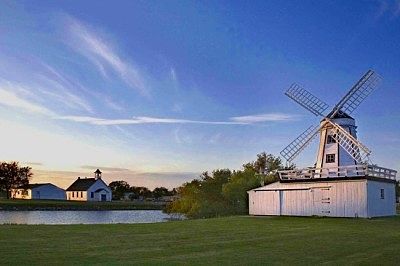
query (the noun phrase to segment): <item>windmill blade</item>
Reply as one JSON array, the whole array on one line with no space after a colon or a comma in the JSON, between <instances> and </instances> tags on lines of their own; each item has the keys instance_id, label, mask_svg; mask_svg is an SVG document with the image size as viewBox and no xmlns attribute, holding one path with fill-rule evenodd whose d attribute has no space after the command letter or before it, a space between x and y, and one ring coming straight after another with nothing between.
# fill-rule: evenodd
<instances>
[{"instance_id":1,"label":"windmill blade","mask_svg":"<svg viewBox=\"0 0 400 266\"><path fill-rule=\"evenodd\" d=\"M378 74L371 70L368 70L364 75L349 91L339 102L335 107L334 110L330 116L330 118L334 117L339 111L344 113L351 114L372 91L380 84L381 78Z\"/></svg>"},{"instance_id":2,"label":"windmill blade","mask_svg":"<svg viewBox=\"0 0 400 266\"><path fill-rule=\"evenodd\" d=\"M332 135L332 136L342 148L346 150L349 155L358 163L360 163L365 162L368 157L371 153L371 152L368 148L339 125L327 119L327 123L332 126L335 130L335 134Z\"/></svg>"},{"instance_id":3,"label":"windmill blade","mask_svg":"<svg viewBox=\"0 0 400 266\"><path fill-rule=\"evenodd\" d=\"M281 156L283 157L289 162L293 161L293 160L301 151L305 149L310 142L316 137L319 132L319 126L311 126L302 133L293 141L286 147L280 152Z\"/></svg>"},{"instance_id":4,"label":"windmill blade","mask_svg":"<svg viewBox=\"0 0 400 266\"><path fill-rule=\"evenodd\" d=\"M295 83L293 83L290 87L285 93L287 96L308 110L312 113L317 116L319 115L324 117L323 113L328 107L328 105L324 102L303 88L299 85Z\"/></svg>"}]
</instances>

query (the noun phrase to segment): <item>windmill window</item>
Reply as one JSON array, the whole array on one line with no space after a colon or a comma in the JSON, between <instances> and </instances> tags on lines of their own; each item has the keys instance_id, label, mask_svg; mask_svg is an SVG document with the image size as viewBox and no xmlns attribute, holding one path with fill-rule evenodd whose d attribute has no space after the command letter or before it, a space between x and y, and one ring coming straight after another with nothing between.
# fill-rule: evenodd
<instances>
[{"instance_id":1,"label":"windmill window","mask_svg":"<svg viewBox=\"0 0 400 266\"><path fill-rule=\"evenodd\" d=\"M336 143L336 138L335 140L336 135L328 135L327 138L327 144Z\"/></svg>"},{"instance_id":2,"label":"windmill window","mask_svg":"<svg viewBox=\"0 0 400 266\"><path fill-rule=\"evenodd\" d=\"M327 154L326 157L326 163L334 163L335 161L335 154Z\"/></svg>"},{"instance_id":3,"label":"windmill window","mask_svg":"<svg viewBox=\"0 0 400 266\"><path fill-rule=\"evenodd\" d=\"M380 189L380 193L381 199L384 199L384 189Z\"/></svg>"}]
</instances>

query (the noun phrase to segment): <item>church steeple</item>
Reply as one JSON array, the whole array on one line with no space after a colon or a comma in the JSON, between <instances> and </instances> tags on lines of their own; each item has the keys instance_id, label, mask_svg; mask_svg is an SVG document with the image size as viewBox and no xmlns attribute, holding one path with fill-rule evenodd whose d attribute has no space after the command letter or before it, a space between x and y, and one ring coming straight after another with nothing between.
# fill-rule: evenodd
<instances>
[{"instance_id":1,"label":"church steeple","mask_svg":"<svg viewBox=\"0 0 400 266\"><path fill-rule=\"evenodd\" d=\"M101 176L102 172L98 169L94 172L95 174L95 178L97 179L101 179Z\"/></svg>"}]
</instances>

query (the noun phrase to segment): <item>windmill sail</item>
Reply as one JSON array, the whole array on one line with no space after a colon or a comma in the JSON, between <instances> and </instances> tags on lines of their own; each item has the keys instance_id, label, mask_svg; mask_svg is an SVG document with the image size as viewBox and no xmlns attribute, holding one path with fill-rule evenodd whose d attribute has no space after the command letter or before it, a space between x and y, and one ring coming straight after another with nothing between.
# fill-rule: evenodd
<instances>
[{"instance_id":1,"label":"windmill sail","mask_svg":"<svg viewBox=\"0 0 400 266\"><path fill-rule=\"evenodd\" d=\"M293 160L301 151L305 149L310 142L316 137L319 131L319 126L311 126L307 129L301 134L285 148L279 153L289 162L293 161Z\"/></svg>"},{"instance_id":2,"label":"windmill sail","mask_svg":"<svg viewBox=\"0 0 400 266\"><path fill-rule=\"evenodd\" d=\"M303 88L299 85L295 83L293 83L290 87L285 93L287 96L308 110L312 113L317 116L324 116L323 113L328 107L328 105L324 102Z\"/></svg>"},{"instance_id":3,"label":"windmill sail","mask_svg":"<svg viewBox=\"0 0 400 266\"><path fill-rule=\"evenodd\" d=\"M360 163L364 162L371 152L367 147L355 138L348 132L339 125L329 120L326 120L328 124L332 126L335 130L336 132L332 136L344 150L346 150L349 155L358 163Z\"/></svg>"},{"instance_id":4,"label":"windmill sail","mask_svg":"<svg viewBox=\"0 0 400 266\"><path fill-rule=\"evenodd\" d=\"M381 80L381 77L373 71L369 70L350 90L339 102L335 107L334 110L330 116L332 118L339 112L350 114L354 111L369 94L377 87Z\"/></svg>"}]
</instances>

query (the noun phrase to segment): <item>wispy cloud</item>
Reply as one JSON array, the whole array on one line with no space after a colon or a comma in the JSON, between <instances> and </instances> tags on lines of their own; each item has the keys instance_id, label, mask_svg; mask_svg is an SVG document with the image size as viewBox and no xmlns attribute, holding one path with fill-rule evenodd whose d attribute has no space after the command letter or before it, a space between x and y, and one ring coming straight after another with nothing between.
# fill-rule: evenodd
<instances>
[{"instance_id":1,"label":"wispy cloud","mask_svg":"<svg viewBox=\"0 0 400 266\"><path fill-rule=\"evenodd\" d=\"M290 121L295 120L298 116L293 115L289 114L277 113L264 113L266 114L261 114L242 116L232 117L231 120L237 122L248 124L249 123L269 122L286 121Z\"/></svg>"},{"instance_id":2,"label":"wispy cloud","mask_svg":"<svg viewBox=\"0 0 400 266\"><path fill-rule=\"evenodd\" d=\"M95 125L101 125L105 126L114 125L126 125L149 124L194 124L217 125L243 125L266 122L291 121L299 117L291 114L273 113L261 114L242 116L232 117L225 121L217 121L197 120L174 118L166 118L142 116L135 116L131 118L125 118L111 119L89 116L82 116L60 115L41 105L32 101L32 99L25 98L15 92L21 91L29 95L30 91L19 86L8 82L4 82L0 84L0 105L7 106L26 112L39 114L48 116L53 119L64 120Z\"/></svg>"},{"instance_id":3,"label":"wispy cloud","mask_svg":"<svg viewBox=\"0 0 400 266\"><path fill-rule=\"evenodd\" d=\"M205 121L193 120L170 118L144 117L134 117L130 119L107 119L85 116L62 116L57 119L69 120L69 121L89 123L95 125L117 125L150 124L203 124L226 125L238 125L245 124L241 122L227 121Z\"/></svg>"},{"instance_id":4,"label":"wispy cloud","mask_svg":"<svg viewBox=\"0 0 400 266\"><path fill-rule=\"evenodd\" d=\"M379 19L382 17L387 15L388 16L395 19L400 16L400 0L379 0L378 3L378 8L376 12L375 18L378 19Z\"/></svg>"},{"instance_id":5,"label":"wispy cloud","mask_svg":"<svg viewBox=\"0 0 400 266\"><path fill-rule=\"evenodd\" d=\"M221 125L243 125L264 122L291 121L297 117L289 114L274 114L265 114L253 115L245 116L233 117L228 121L213 121L191 120L185 119L169 118L149 117L145 116L133 117L129 119L108 119L86 116L63 116L57 118L70 121L87 123L95 125L113 125L146 124L198 124Z\"/></svg>"},{"instance_id":6,"label":"wispy cloud","mask_svg":"<svg viewBox=\"0 0 400 266\"><path fill-rule=\"evenodd\" d=\"M44 67L44 71L40 74L38 74L40 85L36 86L39 93L49 96L71 108L84 110L90 113L93 113L93 109L91 105L82 97L72 92L72 89L79 90L84 90L85 92L89 92L89 90L85 88L79 82L73 81L64 74L61 73L54 68L44 62L40 62Z\"/></svg>"},{"instance_id":7,"label":"wispy cloud","mask_svg":"<svg viewBox=\"0 0 400 266\"><path fill-rule=\"evenodd\" d=\"M400 16L400 0L397 0L395 4L394 15L396 17Z\"/></svg>"},{"instance_id":8,"label":"wispy cloud","mask_svg":"<svg viewBox=\"0 0 400 266\"><path fill-rule=\"evenodd\" d=\"M27 112L32 113L40 114L50 116L56 116L53 112L46 108L38 104L32 102L31 99L26 99L17 94L18 88L15 84L7 83L0 83L0 104L6 106L10 107ZM25 90L22 87L21 90Z\"/></svg>"},{"instance_id":9,"label":"wispy cloud","mask_svg":"<svg viewBox=\"0 0 400 266\"><path fill-rule=\"evenodd\" d=\"M74 50L84 56L94 64L104 76L107 76L107 69L112 69L126 84L135 89L141 94L145 96L150 96L150 90L140 70L132 64L122 59L123 57L119 54L116 51L104 38L102 38L100 33L95 31L80 21L70 16L66 16L65 22L68 33L72 38L67 40L67 41Z\"/></svg>"}]
</instances>

